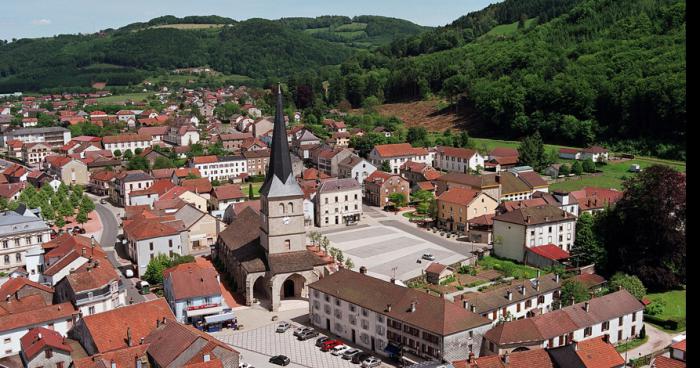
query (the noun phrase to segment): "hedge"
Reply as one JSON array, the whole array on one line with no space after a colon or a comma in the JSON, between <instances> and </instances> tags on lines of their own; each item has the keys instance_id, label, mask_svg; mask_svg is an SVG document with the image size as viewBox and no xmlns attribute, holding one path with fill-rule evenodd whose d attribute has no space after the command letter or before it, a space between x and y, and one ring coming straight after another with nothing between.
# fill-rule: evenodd
<instances>
[{"instance_id":1,"label":"hedge","mask_svg":"<svg viewBox=\"0 0 700 368\"><path fill-rule=\"evenodd\" d=\"M680 330L684 330L686 327L686 323L685 319L675 319L673 318L665 319L650 315L644 314L644 321L663 327L664 329L677 331Z\"/></svg>"}]
</instances>

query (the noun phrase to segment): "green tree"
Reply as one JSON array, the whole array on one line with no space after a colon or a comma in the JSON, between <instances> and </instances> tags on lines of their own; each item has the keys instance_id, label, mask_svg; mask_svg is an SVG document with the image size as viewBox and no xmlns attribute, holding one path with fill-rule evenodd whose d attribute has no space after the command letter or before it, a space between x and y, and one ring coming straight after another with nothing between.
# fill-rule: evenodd
<instances>
[{"instance_id":1,"label":"green tree","mask_svg":"<svg viewBox=\"0 0 700 368\"><path fill-rule=\"evenodd\" d=\"M355 265L351 258L347 258L345 262L345 267L348 269L352 269L356 266Z\"/></svg>"},{"instance_id":2,"label":"green tree","mask_svg":"<svg viewBox=\"0 0 700 368\"><path fill-rule=\"evenodd\" d=\"M572 165L571 170L572 173L576 175L582 175L583 171L583 168L580 161L576 160Z\"/></svg>"},{"instance_id":3,"label":"green tree","mask_svg":"<svg viewBox=\"0 0 700 368\"><path fill-rule=\"evenodd\" d=\"M583 160L582 167L583 171L587 172L588 173L593 173L596 171L596 167L594 162L592 160L586 159L587 160Z\"/></svg>"},{"instance_id":4,"label":"green tree","mask_svg":"<svg viewBox=\"0 0 700 368\"><path fill-rule=\"evenodd\" d=\"M122 151L118 149L113 152L114 157L119 158L122 156Z\"/></svg>"},{"instance_id":5,"label":"green tree","mask_svg":"<svg viewBox=\"0 0 700 368\"><path fill-rule=\"evenodd\" d=\"M520 163L530 166L537 171L543 170L548 164L548 159L545 151L544 144L539 132L535 132L534 134L523 139L518 148L519 159Z\"/></svg>"},{"instance_id":6,"label":"green tree","mask_svg":"<svg viewBox=\"0 0 700 368\"><path fill-rule=\"evenodd\" d=\"M80 224L81 225L82 225L89 221L88 214L82 211L79 211L77 216L76 217L76 222Z\"/></svg>"},{"instance_id":7,"label":"green tree","mask_svg":"<svg viewBox=\"0 0 700 368\"><path fill-rule=\"evenodd\" d=\"M157 169L174 168L176 167L175 163L169 158L161 156L160 156L155 159L153 166L153 170Z\"/></svg>"},{"instance_id":8,"label":"green tree","mask_svg":"<svg viewBox=\"0 0 700 368\"><path fill-rule=\"evenodd\" d=\"M89 213L95 210L95 204L88 197L84 195L81 201L79 210L86 213Z\"/></svg>"},{"instance_id":9,"label":"green tree","mask_svg":"<svg viewBox=\"0 0 700 368\"><path fill-rule=\"evenodd\" d=\"M130 160L134 156L133 152L129 149L126 149L123 154L123 158L126 160Z\"/></svg>"},{"instance_id":10,"label":"green tree","mask_svg":"<svg viewBox=\"0 0 700 368\"><path fill-rule=\"evenodd\" d=\"M400 208L405 206L406 204L406 196L402 193L395 192L390 194L389 194L388 198L391 203L393 203L396 208Z\"/></svg>"},{"instance_id":11,"label":"green tree","mask_svg":"<svg viewBox=\"0 0 700 368\"><path fill-rule=\"evenodd\" d=\"M134 152L136 155L140 155L143 151L143 149L139 147L135 149Z\"/></svg>"},{"instance_id":12,"label":"green tree","mask_svg":"<svg viewBox=\"0 0 700 368\"><path fill-rule=\"evenodd\" d=\"M163 272L168 268L172 266L172 259L165 254L159 253L154 258L149 261L146 271L143 278L151 284L162 284L163 280Z\"/></svg>"},{"instance_id":13,"label":"green tree","mask_svg":"<svg viewBox=\"0 0 700 368\"><path fill-rule=\"evenodd\" d=\"M56 212L53 206L49 203L46 204L46 205L41 208L41 214L44 220L49 221L53 221L55 218L55 212Z\"/></svg>"},{"instance_id":14,"label":"green tree","mask_svg":"<svg viewBox=\"0 0 700 368\"><path fill-rule=\"evenodd\" d=\"M149 169L149 162L145 157L139 156L134 156L128 161L127 168L129 170L139 170L148 171Z\"/></svg>"},{"instance_id":15,"label":"green tree","mask_svg":"<svg viewBox=\"0 0 700 368\"><path fill-rule=\"evenodd\" d=\"M575 279L571 278L566 280L562 284L560 298L558 302L559 306L560 307L572 305L572 299L573 297L574 303L578 303L589 300L590 296L589 292L586 286L581 282Z\"/></svg>"},{"instance_id":16,"label":"green tree","mask_svg":"<svg viewBox=\"0 0 700 368\"><path fill-rule=\"evenodd\" d=\"M386 161L383 161L380 167L381 172L382 171L391 173L392 171L391 166L389 162L389 161L384 160Z\"/></svg>"},{"instance_id":17,"label":"green tree","mask_svg":"<svg viewBox=\"0 0 700 368\"><path fill-rule=\"evenodd\" d=\"M248 190L248 195L249 199L253 200L254 198L254 192L252 183L249 183Z\"/></svg>"},{"instance_id":18,"label":"green tree","mask_svg":"<svg viewBox=\"0 0 700 368\"><path fill-rule=\"evenodd\" d=\"M472 143L471 143L469 135L467 131L461 131L457 139L457 144L455 144L459 147L466 148L472 148Z\"/></svg>"},{"instance_id":19,"label":"green tree","mask_svg":"<svg viewBox=\"0 0 700 368\"><path fill-rule=\"evenodd\" d=\"M65 218L60 216L56 218L55 223L55 224L59 229L64 227L66 223Z\"/></svg>"},{"instance_id":20,"label":"green tree","mask_svg":"<svg viewBox=\"0 0 700 368\"><path fill-rule=\"evenodd\" d=\"M609 284L609 288L612 292L616 291L620 288L623 288L638 299L641 300L646 294L646 289L641 280L637 276L625 274L621 272L618 272L611 278Z\"/></svg>"},{"instance_id":21,"label":"green tree","mask_svg":"<svg viewBox=\"0 0 700 368\"><path fill-rule=\"evenodd\" d=\"M575 265L580 266L595 264L603 268L607 260L607 253L605 248L599 238L599 233L596 228L596 220L593 215L586 213L582 213L579 217L576 226L576 232L575 241L571 251L571 255Z\"/></svg>"},{"instance_id":22,"label":"green tree","mask_svg":"<svg viewBox=\"0 0 700 368\"><path fill-rule=\"evenodd\" d=\"M342 251L343 250L338 249L335 257L337 261L341 264L343 263L345 258L344 259L344 255Z\"/></svg>"},{"instance_id":23,"label":"green tree","mask_svg":"<svg viewBox=\"0 0 700 368\"><path fill-rule=\"evenodd\" d=\"M568 176L570 173L570 169L569 165L568 165L564 163L563 165L562 163L559 169L559 175L566 176Z\"/></svg>"},{"instance_id":24,"label":"green tree","mask_svg":"<svg viewBox=\"0 0 700 368\"><path fill-rule=\"evenodd\" d=\"M417 202L416 208L417 212L421 214L428 214L431 202L435 198L432 192L424 190L420 190L413 194L413 201Z\"/></svg>"}]
</instances>

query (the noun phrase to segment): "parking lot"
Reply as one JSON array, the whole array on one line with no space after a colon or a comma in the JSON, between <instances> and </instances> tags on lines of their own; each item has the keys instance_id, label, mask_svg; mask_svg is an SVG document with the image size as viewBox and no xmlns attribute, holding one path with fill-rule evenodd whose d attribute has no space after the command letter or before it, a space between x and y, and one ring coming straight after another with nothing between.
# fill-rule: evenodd
<instances>
[{"instance_id":1,"label":"parking lot","mask_svg":"<svg viewBox=\"0 0 700 368\"><path fill-rule=\"evenodd\" d=\"M293 334L293 330L301 325L291 321L292 327L283 333L275 332L277 323L271 323L255 329L237 332L216 337L220 340L242 351L242 361L252 364L256 367L269 367L274 365L267 362L269 357L282 354L290 358L291 363L288 367L314 367L341 368L360 367L360 364L354 364L349 361L333 355L329 352L322 352L315 344L317 337L311 338L305 341L299 341ZM384 362L380 367L393 367ZM325 335L320 333L319 337Z\"/></svg>"},{"instance_id":2,"label":"parking lot","mask_svg":"<svg viewBox=\"0 0 700 368\"><path fill-rule=\"evenodd\" d=\"M351 258L357 270L360 266L364 266L368 269L368 273L383 279L394 277L399 280L407 280L421 275L423 271L432 261L420 259L424 253L430 253L435 257L435 261L445 264L450 264L464 260L466 256L397 228L377 224L361 228L356 228L331 233L326 235L331 242L331 246L342 250L345 258Z\"/></svg>"}]
</instances>

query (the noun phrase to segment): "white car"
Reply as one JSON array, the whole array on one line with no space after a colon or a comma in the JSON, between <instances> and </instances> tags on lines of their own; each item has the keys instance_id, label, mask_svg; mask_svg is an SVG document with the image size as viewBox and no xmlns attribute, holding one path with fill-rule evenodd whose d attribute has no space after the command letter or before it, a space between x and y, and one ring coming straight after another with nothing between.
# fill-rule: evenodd
<instances>
[{"instance_id":1,"label":"white car","mask_svg":"<svg viewBox=\"0 0 700 368\"><path fill-rule=\"evenodd\" d=\"M381 363L382 362L378 359L374 357L369 357L362 362L361 366L364 368L370 368L379 366Z\"/></svg>"},{"instance_id":2,"label":"white car","mask_svg":"<svg viewBox=\"0 0 700 368\"><path fill-rule=\"evenodd\" d=\"M301 335L303 333L308 330L311 331L312 329L308 327L304 326L297 327L299 328L294 329L293 336L297 337Z\"/></svg>"},{"instance_id":3,"label":"white car","mask_svg":"<svg viewBox=\"0 0 700 368\"><path fill-rule=\"evenodd\" d=\"M288 322L284 321L278 324L276 330L277 333L282 333L288 330L291 326Z\"/></svg>"},{"instance_id":4,"label":"white car","mask_svg":"<svg viewBox=\"0 0 700 368\"><path fill-rule=\"evenodd\" d=\"M134 273L132 269L128 269L128 268L124 270L124 274L126 278L130 278L134 277Z\"/></svg>"},{"instance_id":5,"label":"white car","mask_svg":"<svg viewBox=\"0 0 700 368\"><path fill-rule=\"evenodd\" d=\"M256 368L248 363L240 363L239 366L239 368Z\"/></svg>"},{"instance_id":6,"label":"white car","mask_svg":"<svg viewBox=\"0 0 700 368\"><path fill-rule=\"evenodd\" d=\"M427 254L423 254L422 257L423 259L433 261L435 260L435 257L430 253L425 253Z\"/></svg>"},{"instance_id":7,"label":"white car","mask_svg":"<svg viewBox=\"0 0 700 368\"><path fill-rule=\"evenodd\" d=\"M335 355L336 356L342 355L346 350L350 349L350 347L346 345L338 345L331 350L331 354Z\"/></svg>"}]
</instances>

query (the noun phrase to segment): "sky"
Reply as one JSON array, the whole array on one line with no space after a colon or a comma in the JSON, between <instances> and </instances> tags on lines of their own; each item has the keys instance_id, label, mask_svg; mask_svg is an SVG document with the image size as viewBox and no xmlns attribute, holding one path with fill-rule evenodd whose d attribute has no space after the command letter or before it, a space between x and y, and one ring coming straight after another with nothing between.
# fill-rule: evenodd
<instances>
[{"instance_id":1,"label":"sky","mask_svg":"<svg viewBox=\"0 0 700 368\"><path fill-rule=\"evenodd\" d=\"M311 17L322 15L379 15L405 19L426 26L439 26L444 25L469 12L481 9L500 0L285 0L70 0L1 0L0 15L0 39L45 37L60 34L93 33L100 30L110 28L118 28L134 22L141 22L165 15L172 15L180 17L190 15L217 15L240 20L251 18L275 19L294 16Z\"/></svg>"}]
</instances>

